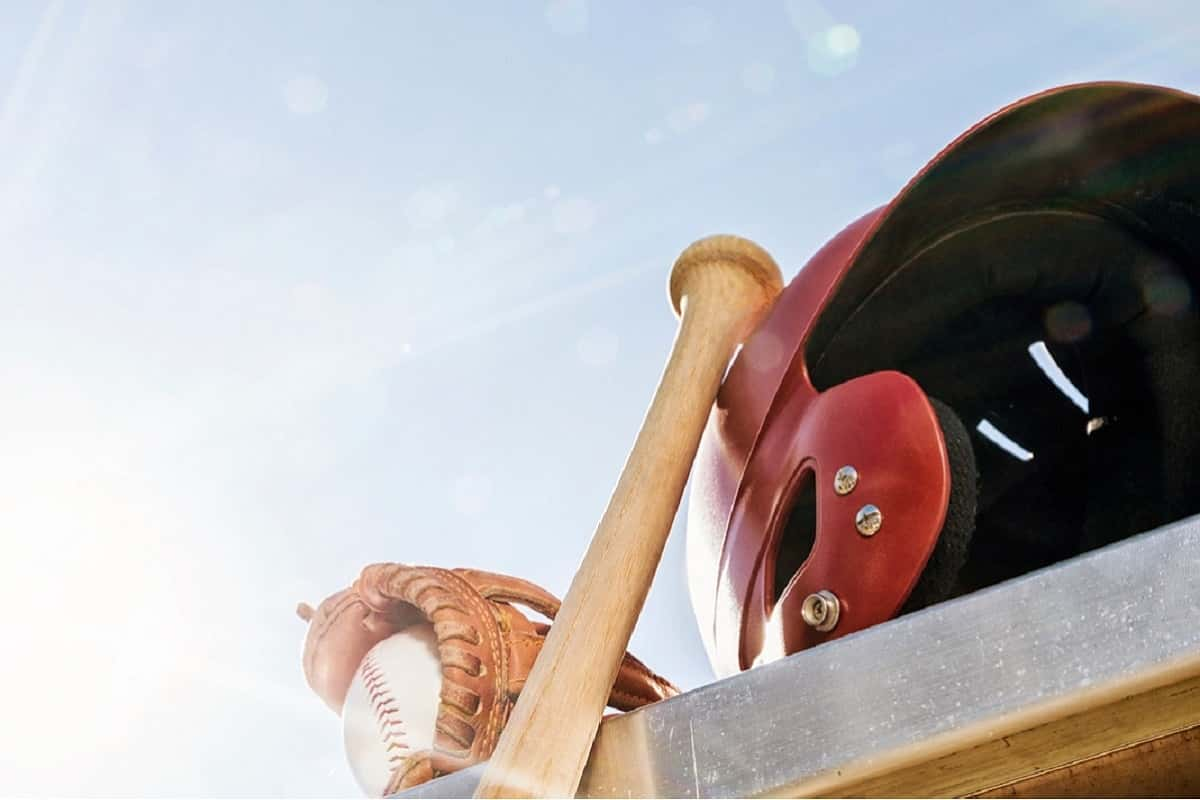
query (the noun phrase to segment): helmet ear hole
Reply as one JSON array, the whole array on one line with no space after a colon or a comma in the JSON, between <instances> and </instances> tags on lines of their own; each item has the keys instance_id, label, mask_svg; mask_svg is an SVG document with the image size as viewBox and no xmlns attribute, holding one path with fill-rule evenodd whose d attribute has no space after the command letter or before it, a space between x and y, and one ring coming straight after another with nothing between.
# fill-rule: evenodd
<instances>
[{"instance_id":1,"label":"helmet ear hole","mask_svg":"<svg viewBox=\"0 0 1200 800\"><path fill-rule=\"evenodd\" d=\"M929 401L934 410L945 442L951 476L951 488L945 521L933 551L920 577L905 603L901 613L907 613L948 599L954 595L962 569L966 563L975 527L978 498L978 472L969 432L955 411L941 400L930 397Z\"/></svg>"},{"instance_id":2,"label":"helmet ear hole","mask_svg":"<svg viewBox=\"0 0 1200 800\"><path fill-rule=\"evenodd\" d=\"M773 583L774 589L773 602L782 596L789 583L811 555L815 543L817 522L817 497L815 475L812 469L806 469L793 493L792 505L778 542L775 554Z\"/></svg>"}]
</instances>

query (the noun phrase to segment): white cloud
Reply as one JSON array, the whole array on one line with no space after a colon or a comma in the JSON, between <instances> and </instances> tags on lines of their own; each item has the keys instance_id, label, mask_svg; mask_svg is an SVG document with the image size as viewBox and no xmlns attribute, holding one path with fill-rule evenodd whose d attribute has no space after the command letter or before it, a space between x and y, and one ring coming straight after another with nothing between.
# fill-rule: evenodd
<instances>
[{"instance_id":1,"label":"white cloud","mask_svg":"<svg viewBox=\"0 0 1200 800\"><path fill-rule=\"evenodd\" d=\"M644 138L647 144L654 145L661 143L665 138L661 128L654 127L647 130L644 135Z\"/></svg>"}]
</instances>

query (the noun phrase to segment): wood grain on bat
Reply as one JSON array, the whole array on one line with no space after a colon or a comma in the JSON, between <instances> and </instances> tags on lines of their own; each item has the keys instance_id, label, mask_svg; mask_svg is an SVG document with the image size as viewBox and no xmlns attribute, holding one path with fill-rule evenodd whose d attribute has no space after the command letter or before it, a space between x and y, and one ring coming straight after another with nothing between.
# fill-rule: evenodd
<instances>
[{"instance_id":1,"label":"wood grain on bat","mask_svg":"<svg viewBox=\"0 0 1200 800\"><path fill-rule=\"evenodd\" d=\"M675 515L708 416L730 358L782 289L781 273L770 256L754 243L733 236L716 236L692 244L677 260L670 276L669 295L681 323L662 377L603 517L476 792L476 797L536 796L553 798L574 795L620 662L649 589Z\"/></svg>"}]
</instances>

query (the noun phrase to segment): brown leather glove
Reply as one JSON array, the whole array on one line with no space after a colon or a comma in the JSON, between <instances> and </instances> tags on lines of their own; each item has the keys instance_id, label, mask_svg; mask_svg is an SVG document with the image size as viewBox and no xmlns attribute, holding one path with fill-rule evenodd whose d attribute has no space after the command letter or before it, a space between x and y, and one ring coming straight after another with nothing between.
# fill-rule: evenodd
<instances>
[{"instance_id":1,"label":"brown leather glove","mask_svg":"<svg viewBox=\"0 0 1200 800\"><path fill-rule=\"evenodd\" d=\"M391 794L489 758L549 630L548 625L531 621L512 605L521 604L552 620L560 606L558 599L532 583L512 577L471 569L446 569L389 563L367 566L352 586L327 598L316 611L302 604L297 612L311 622L304 647L303 666L308 684L339 716L356 670L372 646L416 622L433 623L442 667L442 684L433 749L412 754L393 770L386 794ZM627 653L610 696L609 706L625 711L676 695L678 689Z\"/></svg>"}]
</instances>

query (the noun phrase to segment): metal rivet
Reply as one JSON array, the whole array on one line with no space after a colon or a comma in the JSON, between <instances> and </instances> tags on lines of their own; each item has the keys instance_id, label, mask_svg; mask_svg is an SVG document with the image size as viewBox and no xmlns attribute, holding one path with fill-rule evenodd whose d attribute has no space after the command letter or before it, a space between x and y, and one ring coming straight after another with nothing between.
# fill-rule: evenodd
<instances>
[{"instance_id":1,"label":"metal rivet","mask_svg":"<svg viewBox=\"0 0 1200 800\"><path fill-rule=\"evenodd\" d=\"M838 598L831 592L827 590L821 590L806 597L801 608L801 616L808 625L818 631L825 632L832 630L837 624L840 613L840 604Z\"/></svg>"},{"instance_id":2,"label":"metal rivet","mask_svg":"<svg viewBox=\"0 0 1200 800\"><path fill-rule=\"evenodd\" d=\"M855 522L856 527L860 534L867 537L873 536L880 530L883 520L882 512L875 506L871 504L867 504L860 508L856 515Z\"/></svg>"},{"instance_id":3,"label":"metal rivet","mask_svg":"<svg viewBox=\"0 0 1200 800\"><path fill-rule=\"evenodd\" d=\"M836 494L844 496L852 492L857 485L860 476L854 466L846 465L837 470L834 477L834 489Z\"/></svg>"}]
</instances>

